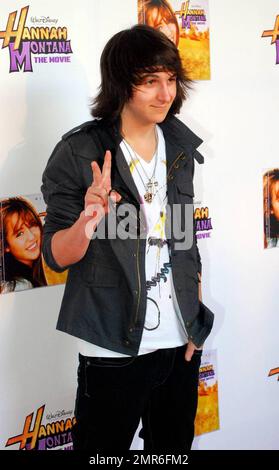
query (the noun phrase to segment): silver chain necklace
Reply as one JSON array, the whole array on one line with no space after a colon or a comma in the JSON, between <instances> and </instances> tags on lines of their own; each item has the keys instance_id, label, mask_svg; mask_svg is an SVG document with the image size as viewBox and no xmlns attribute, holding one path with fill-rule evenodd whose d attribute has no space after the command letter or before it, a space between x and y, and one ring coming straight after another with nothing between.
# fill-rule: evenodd
<instances>
[{"instance_id":1,"label":"silver chain necklace","mask_svg":"<svg viewBox=\"0 0 279 470\"><path fill-rule=\"evenodd\" d=\"M147 173L144 168L140 160L140 156L136 154L136 153L130 144L123 139L124 144L128 152L136 170L137 170L139 176L145 189L144 199L148 203L152 203L156 193L156 189L158 186L158 182L155 178L158 159L158 135L156 127L156 149L154 159L155 157L155 163L151 178ZM137 165L136 162L139 162L141 168L147 180L147 183L145 183ZM134 155L134 157L130 151L130 147Z\"/></svg>"}]
</instances>

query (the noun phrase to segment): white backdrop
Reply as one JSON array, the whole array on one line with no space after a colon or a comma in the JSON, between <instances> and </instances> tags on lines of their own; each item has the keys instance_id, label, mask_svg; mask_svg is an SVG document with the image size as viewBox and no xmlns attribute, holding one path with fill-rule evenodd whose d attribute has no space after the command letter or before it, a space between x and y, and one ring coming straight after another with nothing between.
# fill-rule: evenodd
<instances>
[{"instance_id":1,"label":"white backdrop","mask_svg":"<svg viewBox=\"0 0 279 470\"><path fill-rule=\"evenodd\" d=\"M211 81L197 82L179 117L206 141L200 149L205 157L205 165L196 172L197 195L209 209L213 227L211 238L200 240L199 244L203 259L203 300L216 314L215 327L205 348L218 350L220 430L195 438L195 449L278 449L279 414L277 377L268 377L269 370L279 366L277 287L279 250L263 250L262 181L263 168L279 167L277 144L277 127L279 96L278 78L279 65L275 65L276 51L269 38L261 38L262 31L273 28L279 5L274 0L233 0L210 0ZM0 122L0 197L38 193L40 189L42 172L53 148L64 132L89 118L88 104L99 83L99 55L106 41L116 32L137 22L136 0L84 0L76 1L36 0L24 1L2 0L0 8L0 31L5 30L9 13L29 5L28 26L31 16L57 18L59 26L67 26L73 52L70 63L44 64L33 63L33 72L9 73L9 54L7 49L0 49L0 99L2 115ZM55 327L63 290L63 285L2 295L0 299L0 327L1 337L0 356L1 378L0 391L1 401L0 448L4 448L8 439L22 433L26 417L45 404L45 414L67 419L73 409L76 386L76 350L74 338L56 331ZM19 448L19 443L7 448Z\"/></svg>"}]
</instances>

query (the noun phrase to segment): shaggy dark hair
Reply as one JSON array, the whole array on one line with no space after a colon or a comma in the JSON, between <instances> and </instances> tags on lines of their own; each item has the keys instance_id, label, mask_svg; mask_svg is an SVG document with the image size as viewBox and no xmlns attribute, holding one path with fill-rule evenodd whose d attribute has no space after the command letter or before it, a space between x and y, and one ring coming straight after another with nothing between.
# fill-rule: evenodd
<instances>
[{"instance_id":1,"label":"shaggy dark hair","mask_svg":"<svg viewBox=\"0 0 279 470\"><path fill-rule=\"evenodd\" d=\"M186 99L188 90L191 88L192 81L188 78L182 65L178 50L172 41L167 38L163 33L146 25L137 25L131 28L121 31L114 35L107 43L102 53L100 62L101 74L101 84L99 88L99 93L93 101L91 108L91 116L98 118L102 118L107 121L113 122L120 117L124 104L133 96L133 88L141 83L143 74L161 71L170 71L177 75L177 92L176 97L169 111L169 114L175 114L179 112L184 100Z\"/></svg>"}]
</instances>

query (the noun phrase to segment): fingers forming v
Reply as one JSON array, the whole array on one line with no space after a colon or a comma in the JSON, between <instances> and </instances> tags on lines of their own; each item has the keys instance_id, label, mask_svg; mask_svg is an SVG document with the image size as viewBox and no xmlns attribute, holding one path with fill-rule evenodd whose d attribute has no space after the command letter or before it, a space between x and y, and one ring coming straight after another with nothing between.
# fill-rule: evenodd
<instances>
[{"instance_id":1,"label":"fingers forming v","mask_svg":"<svg viewBox=\"0 0 279 470\"><path fill-rule=\"evenodd\" d=\"M106 151L102 173L103 184L108 193L109 192L111 188L111 153L110 151Z\"/></svg>"},{"instance_id":2,"label":"fingers forming v","mask_svg":"<svg viewBox=\"0 0 279 470\"><path fill-rule=\"evenodd\" d=\"M92 186L93 184L96 186L101 186L102 182L102 174L99 166L97 162L93 161L92 163L91 161L92 175L93 180L92 182Z\"/></svg>"}]
</instances>

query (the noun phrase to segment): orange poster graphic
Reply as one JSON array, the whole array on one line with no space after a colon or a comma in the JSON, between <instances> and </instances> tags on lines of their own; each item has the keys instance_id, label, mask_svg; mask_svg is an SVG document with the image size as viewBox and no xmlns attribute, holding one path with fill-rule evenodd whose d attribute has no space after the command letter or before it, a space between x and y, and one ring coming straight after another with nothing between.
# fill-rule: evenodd
<instances>
[{"instance_id":1,"label":"orange poster graphic","mask_svg":"<svg viewBox=\"0 0 279 470\"><path fill-rule=\"evenodd\" d=\"M263 177L263 197L264 227L264 248L274 248L279 247L279 168L274 168L268 170L264 172Z\"/></svg>"},{"instance_id":2,"label":"orange poster graphic","mask_svg":"<svg viewBox=\"0 0 279 470\"><path fill-rule=\"evenodd\" d=\"M218 394L217 358L216 350L212 350L208 351L204 351L202 357L199 378L198 401L198 406L195 424L195 435L197 436L205 433L214 431L219 429L219 417Z\"/></svg>"},{"instance_id":3,"label":"orange poster graphic","mask_svg":"<svg viewBox=\"0 0 279 470\"><path fill-rule=\"evenodd\" d=\"M194 80L206 80L210 79L210 56L209 33L208 0L189 0L185 1L173 0L138 0L138 22L141 24L146 24L165 33L167 37L175 43L179 50L183 65L188 73L189 77Z\"/></svg>"},{"instance_id":4,"label":"orange poster graphic","mask_svg":"<svg viewBox=\"0 0 279 470\"><path fill-rule=\"evenodd\" d=\"M36 195L10 197L4 199L0 199L0 294L26 290L32 288L65 283L67 275L67 270L61 273L57 273L51 270L46 264L42 255L42 238L44 219L46 213L46 209L42 194L34 194Z\"/></svg>"}]
</instances>

